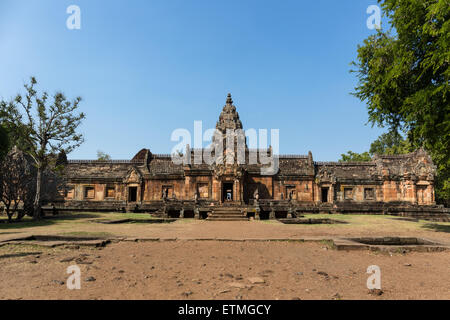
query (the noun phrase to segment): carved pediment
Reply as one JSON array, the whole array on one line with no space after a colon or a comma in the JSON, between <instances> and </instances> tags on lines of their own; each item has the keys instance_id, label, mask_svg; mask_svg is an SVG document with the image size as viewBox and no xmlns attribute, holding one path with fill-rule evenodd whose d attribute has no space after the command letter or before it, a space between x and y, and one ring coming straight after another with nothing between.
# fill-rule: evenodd
<instances>
[{"instance_id":1,"label":"carved pediment","mask_svg":"<svg viewBox=\"0 0 450 320\"><path fill-rule=\"evenodd\" d=\"M134 183L138 183L139 185L142 181L142 175L138 169L134 167L133 167L129 169L127 174L123 181L127 184Z\"/></svg>"},{"instance_id":2,"label":"carved pediment","mask_svg":"<svg viewBox=\"0 0 450 320\"><path fill-rule=\"evenodd\" d=\"M240 179L243 175L245 170L241 167L236 165L231 165L219 164L214 167L214 175L216 179L217 179L223 176L227 176L232 177L236 179Z\"/></svg>"},{"instance_id":3,"label":"carved pediment","mask_svg":"<svg viewBox=\"0 0 450 320\"><path fill-rule=\"evenodd\" d=\"M433 167L422 162L419 162L414 169L415 174L419 177L428 180L434 180L434 169Z\"/></svg>"},{"instance_id":4,"label":"carved pediment","mask_svg":"<svg viewBox=\"0 0 450 320\"><path fill-rule=\"evenodd\" d=\"M331 169L327 168L320 168L318 173L317 178L319 183L325 182L334 183L336 180L334 173Z\"/></svg>"}]
</instances>

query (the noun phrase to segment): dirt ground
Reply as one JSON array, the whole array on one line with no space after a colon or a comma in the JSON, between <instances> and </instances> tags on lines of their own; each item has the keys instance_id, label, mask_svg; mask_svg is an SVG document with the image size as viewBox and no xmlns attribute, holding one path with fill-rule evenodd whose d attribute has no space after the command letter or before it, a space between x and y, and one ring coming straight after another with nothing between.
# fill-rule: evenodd
<instances>
[{"instance_id":1,"label":"dirt ground","mask_svg":"<svg viewBox=\"0 0 450 320\"><path fill-rule=\"evenodd\" d=\"M379 235L423 237L449 243L449 223L439 223L400 221L389 217L340 217L350 223L339 225L285 225L278 222L216 222L185 220L167 224L148 224L144 223L108 225L76 220L47 223L39 226L21 226L0 228L0 241L13 237L34 234L58 234L118 236L127 237L127 241L112 243L102 248L74 248L60 247L50 248L33 245L0 245L0 299L258 299L450 299L450 251L437 252L383 253L366 250L352 251L338 251L331 248L327 242L269 241L253 241L257 239L319 238ZM366 284L369 276L366 272L369 265L378 265L381 270L382 295L369 294ZM81 290L71 290L67 289L67 266L76 265L81 269ZM160 240L141 242L129 241L135 237L145 237ZM226 239L247 241L222 241Z\"/></svg>"},{"instance_id":2,"label":"dirt ground","mask_svg":"<svg viewBox=\"0 0 450 320\"><path fill-rule=\"evenodd\" d=\"M335 251L320 243L274 242L177 241L158 242L122 242L98 249L62 249L22 248L20 254L15 247L12 257L5 257L5 251L13 248L2 248L3 257L0 261L0 299L450 299L450 256L449 252L393 254L364 251ZM379 265L381 272L382 296L369 295L366 285L368 275L366 271L369 265ZM74 264L79 265L81 272L81 290L69 290L65 284L69 276L66 272L67 267Z\"/></svg>"}]
</instances>

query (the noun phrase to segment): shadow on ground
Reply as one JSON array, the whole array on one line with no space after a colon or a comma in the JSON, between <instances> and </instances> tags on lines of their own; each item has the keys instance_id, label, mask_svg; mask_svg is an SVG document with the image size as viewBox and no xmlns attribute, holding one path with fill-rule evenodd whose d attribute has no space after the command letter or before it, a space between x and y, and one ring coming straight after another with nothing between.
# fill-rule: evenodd
<instances>
[{"instance_id":1,"label":"shadow on ground","mask_svg":"<svg viewBox=\"0 0 450 320\"><path fill-rule=\"evenodd\" d=\"M20 221L14 220L10 223L5 219L0 219L0 230L16 229L34 227L44 226L48 226L54 224L58 221L76 220L80 219L89 218L96 218L97 215L85 213L78 214L65 214L53 216L47 216L42 219L38 221L28 220L22 220Z\"/></svg>"},{"instance_id":2,"label":"shadow on ground","mask_svg":"<svg viewBox=\"0 0 450 320\"><path fill-rule=\"evenodd\" d=\"M436 231L437 232L441 232L450 233L450 225L444 225L429 223L424 225L423 228L430 230Z\"/></svg>"},{"instance_id":3,"label":"shadow on ground","mask_svg":"<svg viewBox=\"0 0 450 320\"><path fill-rule=\"evenodd\" d=\"M40 254L43 252L24 252L22 253L18 253L10 254L0 255L0 259L11 258L21 257Z\"/></svg>"}]
</instances>

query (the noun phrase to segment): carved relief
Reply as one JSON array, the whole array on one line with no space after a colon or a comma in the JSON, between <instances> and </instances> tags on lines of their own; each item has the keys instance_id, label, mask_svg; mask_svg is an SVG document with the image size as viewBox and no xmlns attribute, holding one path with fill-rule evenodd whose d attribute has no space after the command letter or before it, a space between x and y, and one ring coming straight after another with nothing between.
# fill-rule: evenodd
<instances>
[{"instance_id":1,"label":"carved relief","mask_svg":"<svg viewBox=\"0 0 450 320\"><path fill-rule=\"evenodd\" d=\"M317 179L319 183L323 183L325 182L330 183L334 183L336 182L336 178L334 174L329 168L323 167L321 169L320 167L318 174Z\"/></svg>"},{"instance_id":2,"label":"carved relief","mask_svg":"<svg viewBox=\"0 0 450 320\"><path fill-rule=\"evenodd\" d=\"M133 183L135 183L140 184L142 180L142 176L138 169L134 167L131 167L128 172L125 178L124 179L124 183L128 184Z\"/></svg>"}]
</instances>

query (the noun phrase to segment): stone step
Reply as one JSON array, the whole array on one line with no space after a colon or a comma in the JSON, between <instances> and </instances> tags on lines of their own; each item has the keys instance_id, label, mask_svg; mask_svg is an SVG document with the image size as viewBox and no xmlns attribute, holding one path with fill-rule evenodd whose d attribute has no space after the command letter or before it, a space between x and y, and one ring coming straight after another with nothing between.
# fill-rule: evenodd
<instances>
[{"instance_id":1,"label":"stone step","mask_svg":"<svg viewBox=\"0 0 450 320\"><path fill-rule=\"evenodd\" d=\"M212 214L210 215L209 216L209 217L218 218L238 218L242 217L246 218L247 217L241 214Z\"/></svg>"},{"instance_id":2,"label":"stone step","mask_svg":"<svg viewBox=\"0 0 450 320\"><path fill-rule=\"evenodd\" d=\"M241 212L240 208L232 207L221 207L213 209L212 213L208 216L207 220L212 221L248 221L248 219L245 215L245 214Z\"/></svg>"},{"instance_id":3,"label":"stone step","mask_svg":"<svg viewBox=\"0 0 450 320\"><path fill-rule=\"evenodd\" d=\"M243 208L237 207L218 207L213 209L215 211L239 211Z\"/></svg>"},{"instance_id":4,"label":"stone step","mask_svg":"<svg viewBox=\"0 0 450 320\"><path fill-rule=\"evenodd\" d=\"M229 214L242 215L242 212L238 211L219 211L213 210L212 213L215 214Z\"/></svg>"},{"instance_id":5,"label":"stone step","mask_svg":"<svg viewBox=\"0 0 450 320\"><path fill-rule=\"evenodd\" d=\"M210 216L205 220L212 221L248 221L248 218L244 216L236 217L225 217L219 216L213 217L215 216Z\"/></svg>"}]
</instances>

